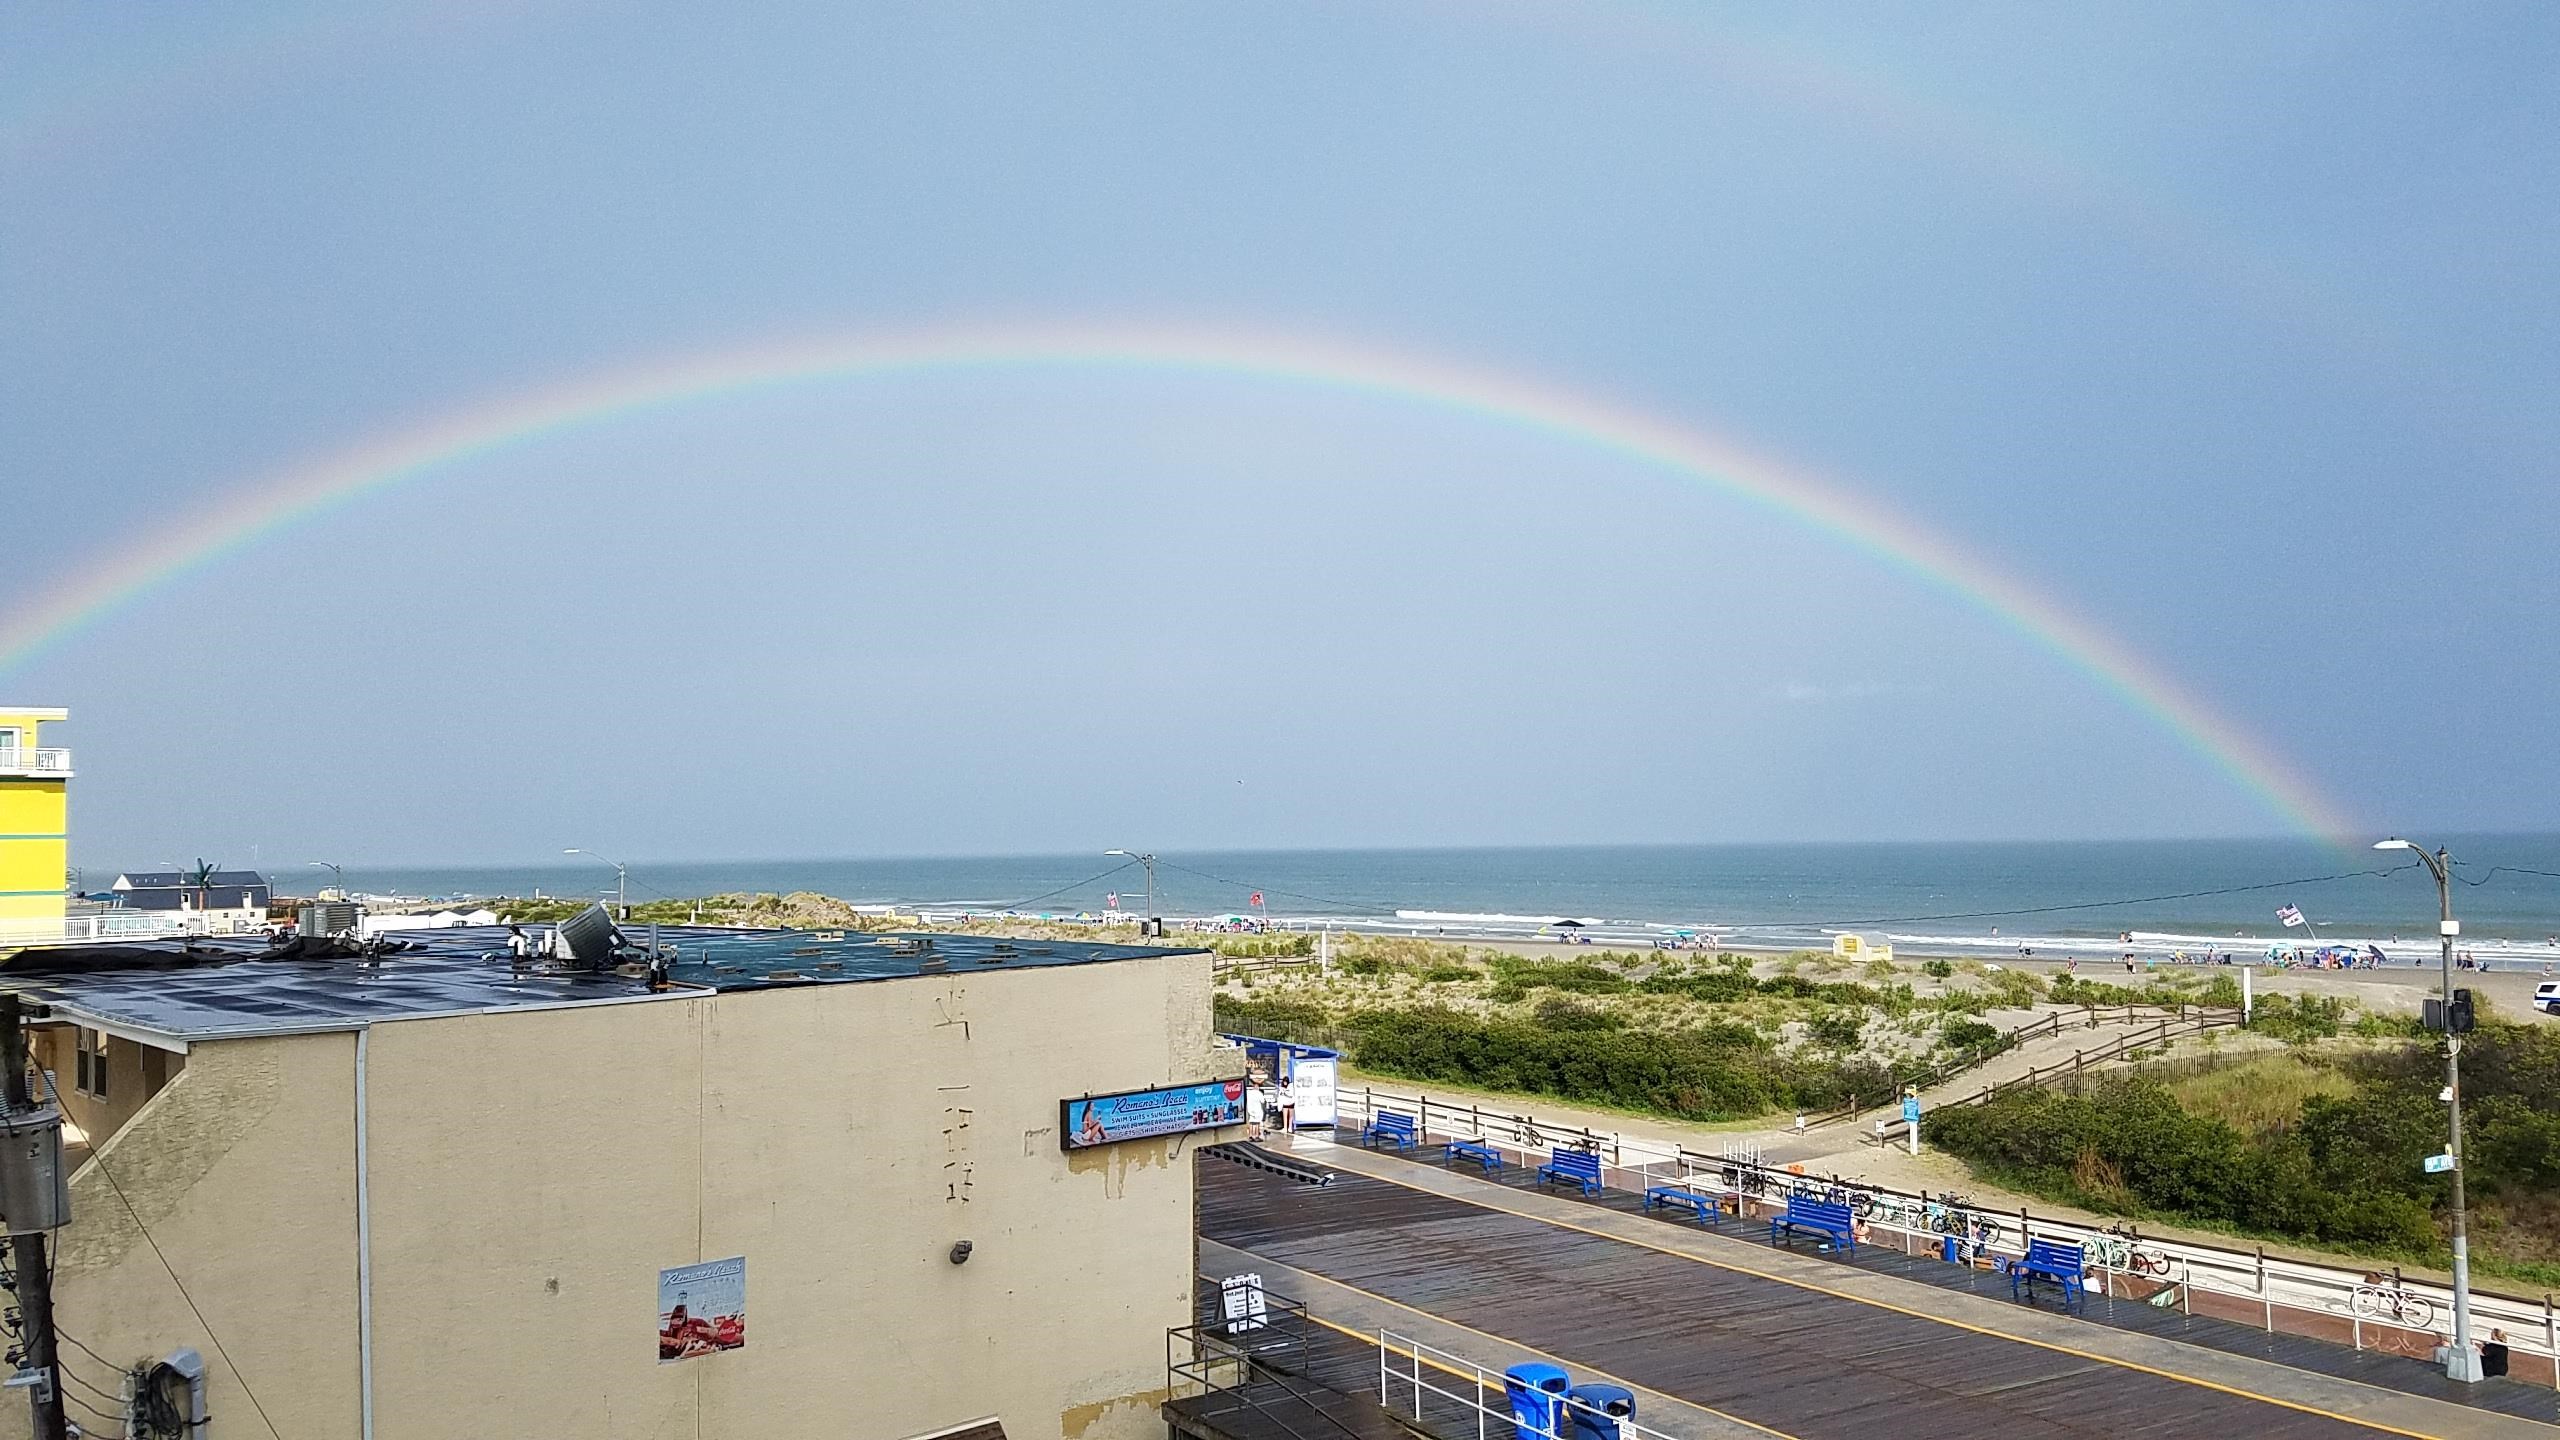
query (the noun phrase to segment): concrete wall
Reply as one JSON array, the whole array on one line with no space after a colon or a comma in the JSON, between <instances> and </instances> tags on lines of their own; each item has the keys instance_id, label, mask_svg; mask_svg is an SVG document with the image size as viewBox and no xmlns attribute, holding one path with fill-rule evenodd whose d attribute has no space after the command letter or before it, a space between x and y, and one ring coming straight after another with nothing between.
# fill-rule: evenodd
<instances>
[{"instance_id":1,"label":"concrete wall","mask_svg":"<svg viewBox=\"0 0 2560 1440\"><path fill-rule=\"evenodd\" d=\"M73 1224L57 1236L57 1311L61 1328L116 1365L195 1346L210 1365L209 1405L223 1437L344 1437L358 1434L355 1294L353 1036L337 1035L217 1043L195 1049L185 1070L129 1120L72 1179ZM110 1365L73 1349L65 1362L88 1382L115 1394ZM0 1405L0 1436L27 1434L26 1408L14 1393ZM66 1392L102 1410L98 1396L73 1386Z\"/></svg>"},{"instance_id":2,"label":"concrete wall","mask_svg":"<svg viewBox=\"0 0 2560 1440\"><path fill-rule=\"evenodd\" d=\"M85 1138L93 1143L115 1133L185 1065L186 1055L158 1049L110 1035L103 1038L109 1073L106 1099L98 1100L77 1087L78 1069L74 1026L43 1026L28 1032L30 1056L37 1068L52 1072L66 1116Z\"/></svg>"},{"instance_id":3,"label":"concrete wall","mask_svg":"<svg viewBox=\"0 0 2560 1440\"><path fill-rule=\"evenodd\" d=\"M67 820L67 786L64 780L9 776L0 778L0 922L58 921L66 914Z\"/></svg>"},{"instance_id":4,"label":"concrete wall","mask_svg":"<svg viewBox=\"0 0 2560 1440\"><path fill-rule=\"evenodd\" d=\"M379 1025L369 1040L376 1433L384 1440L515 1434L618 1440L653 1436L898 1437L997 1414L1015 1440L1133 1440L1158 1433L1164 1329L1188 1322L1193 1241L1190 1150L1217 1137L1135 1142L1070 1157L1058 1148L1061 1098L1210 1077L1209 961L1200 956L963 974ZM117 1172L148 1171L146 1215L243 1368L282 1436L354 1436L352 1039L336 1036L198 1046L185 1072L106 1149ZM64 1327L116 1355L192 1342L215 1356L149 1255L86 1233L115 1213L84 1171L65 1260ZM662 1365L656 1351L658 1270L743 1254L748 1263L746 1348ZM219 1374L212 1403L228 1437L268 1434ZM946 1256L965 1237L976 1249L964 1267Z\"/></svg>"}]
</instances>

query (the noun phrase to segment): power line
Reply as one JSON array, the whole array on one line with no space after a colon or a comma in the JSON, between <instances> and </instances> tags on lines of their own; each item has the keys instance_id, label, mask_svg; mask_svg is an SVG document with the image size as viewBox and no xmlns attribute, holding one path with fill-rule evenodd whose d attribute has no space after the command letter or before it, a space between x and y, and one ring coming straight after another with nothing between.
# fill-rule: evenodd
<instances>
[{"instance_id":1,"label":"power line","mask_svg":"<svg viewBox=\"0 0 2560 1440\"><path fill-rule=\"evenodd\" d=\"M108 1360L86 1345L57 1327L54 1333L57 1339L66 1341L87 1355L94 1361L119 1373L123 1373L124 1367L119 1366Z\"/></svg>"},{"instance_id":2,"label":"power line","mask_svg":"<svg viewBox=\"0 0 2560 1440\"><path fill-rule=\"evenodd\" d=\"M95 1417L103 1423L115 1426L121 1431L127 1424L126 1417L106 1415L73 1395L66 1392L61 1396L65 1402Z\"/></svg>"},{"instance_id":3,"label":"power line","mask_svg":"<svg viewBox=\"0 0 2560 1440\"><path fill-rule=\"evenodd\" d=\"M994 908L1009 910L1020 909L1030 905L1090 886L1119 873L1139 863L1136 859L1131 859L1096 875L1027 899L1008 903Z\"/></svg>"},{"instance_id":4,"label":"power line","mask_svg":"<svg viewBox=\"0 0 2560 1440\"><path fill-rule=\"evenodd\" d=\"M281 1434L267 1415L242 1371L202 1312L147 1225L106 1164L102 1153L93 1150L90 1157L108 1183L160 1263L228 1369L271 1434ZM57 1106L61 1103L54 1081L48 1072L47 1089L52 1092Z\"/></svg>"},{"instance_id":5,"label":"power line","mask_svg":"<svg viewBox=\"0 0 2560 1440\"><path fill-rule=\"evenodd\" d=\"M57 1365L56 1375L70 1380L101 1399L119 1406L124 1404L124 1396L110 1394L101 1387L80 1377L66 1367Z\"/></svg>"},{"instance_id":6,"label":"power line","mask_svg":"<svg viewBox=\"0 0 2560 1440\"><path fill-rule=\"evenodd\" d=\"M2501 873L2535 876L2545 878L2560 879L2560 872L2549 871L2519 866L2495 865L2481 872L2481 878L2474 880L2456 873L2454 878L2474 887L2484 886ZM2454 862L2454 868L2459 870L2460 862Z\"/></svg>"},{"instance_id":7,"label":"power line","mask_svg":"<svg viewBox=\"0 0 2560 1440\"><path fill-rule=\"evenodd\" d=\"M2081 902L2004 910L1947 913L1822 922L1816 922L1816 928L1826 925L1880 925L1963 919L1985 919L2089 910L2254 892L2333 882L2347 879L2385 876L2420 867L2417 862L2392 867L2359 870L2280 881L2111 900ZM1755 928L1746 925L1726 928Z\"/></svg>"}]
</instances>

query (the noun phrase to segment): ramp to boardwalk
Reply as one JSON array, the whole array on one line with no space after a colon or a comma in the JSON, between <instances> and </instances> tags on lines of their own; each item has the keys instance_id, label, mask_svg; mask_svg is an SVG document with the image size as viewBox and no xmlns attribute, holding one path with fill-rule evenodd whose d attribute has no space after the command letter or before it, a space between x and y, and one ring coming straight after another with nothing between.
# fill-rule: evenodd
<instances>
[{"instance_id":1,"label":"ramp to boardwalk","mask_svg":"<svg viewBox=\"0 0 2560 1440\"><path fill-rule=\"evenodd\" d=\"M1903 1439L2223 1436L2256 1440L2384 1435L2553 1435L2547 1428L2346 1385L2353 1412L2255 1392L2244 1367L2216 1379L2211 1365L2259 1366L2197 1351L2198 1369L2178 1373L1925 1312L1942 1298L1922 1287L1857 1275L1854 1282L1910 1290L1904 1305L1838 1291L1799 1278L1709 1262L1516 1211L1543 1198L1486 1186L1503 1209L1351 1172L1320 1188L1229 1165L1200 1166L1203 1237L1673 1396L1800 1440L1888 1435ZM1418 1180L1464 1193L1469 1183L1414 1166ZM1770 1255L1773 1265L1852 1275L1846 1268ZM1410 1163L1344 1153L1344 1165L1406 1166ZM1768 1254L1730 1241L1716 1242L1741 1255Z\"/></svg>"}]
</instances>

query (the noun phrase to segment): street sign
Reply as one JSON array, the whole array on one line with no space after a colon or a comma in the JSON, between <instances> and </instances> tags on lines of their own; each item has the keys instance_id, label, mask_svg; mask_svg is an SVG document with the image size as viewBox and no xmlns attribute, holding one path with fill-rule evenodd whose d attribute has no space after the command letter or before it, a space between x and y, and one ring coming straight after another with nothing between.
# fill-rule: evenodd
<instances>
[{"instance_id":1,"label":"street sign","mask_svg":"<svg viewBox=\"0 0 2560 1440\"><path fill-rule=\"evenodd\" d=\"M1905 1122L1917 1123L1921 1117L1921 1102L1915 1096L1902 1100L1902 1115Z\"/></svg>"},{"instance_id":2,"label":"street sign","mask_svg":"<svg viewBox=\"0 0 2560 1440\"><path fill-rule=\"evenodd\" d=\"M2425 1157L2423 1163L2425 1172L2431 1174L2451 1172L2455 1167L2454 1157L2449 1153L2439 1153Z\"/></svg>"}]
</instances>

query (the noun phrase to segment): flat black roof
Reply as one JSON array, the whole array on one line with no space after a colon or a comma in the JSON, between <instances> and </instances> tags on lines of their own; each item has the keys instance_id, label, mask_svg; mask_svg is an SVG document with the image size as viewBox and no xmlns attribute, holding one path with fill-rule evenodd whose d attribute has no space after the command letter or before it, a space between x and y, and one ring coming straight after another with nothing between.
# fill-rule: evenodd
<instances>
[{"instance_id":1,"label":"flat black roof","mask_svg":"<svg viewBox=\"0 0 2560 1440\"><path fill-rule=\"evenodd\" d=\"M758 930L666 925L629 927L628 940L673 949L672 991L653 994L637 966L593 974L565 971L548 962L520 963L510 953L504 926L391 931L407 947L371 960L259 959L263 938L148 942L119 947L129 950L193 947L199 965L17 974L0 965L0 988L56 1008L62 1017L101 1028L184 1041L337 1029L406 1018L662 999L705 990L738 991L868 981L919 975L1072 965L1191 952L1198 947L1150 947L953 934ZM523 932L539 938L549 926L526 925Z\"/></svg>"}]
</instances>

